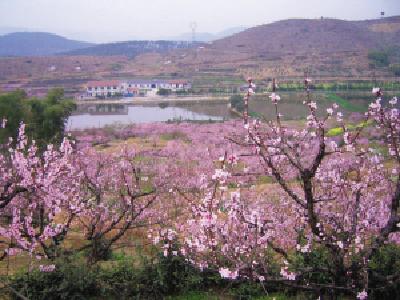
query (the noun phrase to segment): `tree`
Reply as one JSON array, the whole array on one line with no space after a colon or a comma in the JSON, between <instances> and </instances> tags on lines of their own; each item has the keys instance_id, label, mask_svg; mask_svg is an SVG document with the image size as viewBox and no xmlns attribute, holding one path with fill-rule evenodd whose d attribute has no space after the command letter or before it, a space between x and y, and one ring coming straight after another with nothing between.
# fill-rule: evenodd
<instances>
[{"instance_id":1,"label":"tree","mask_svg":"<svg viewBox=\"0 0 400 300\"><path fill-rule=\"evenodd\" d=\"M75 104L70 100L64 99L64 93L62 89L54 89L50 91L45 99L35 99L37 98L28 99L24 91L18 91L6 94L0 96L0 110L3 115L0 118L7 118L7 126L0 134L0 142L5 143L9 137L17 138L17 134L20 122L26 123L26 135L35 140L40 151L45 150L48 143L55 143L59 144L63 140L65 125L69 116L75 108Z\"/></svg>"},{"instance_id":2,"label":"tree","mask_svg":"<svg viewBox=\"0 0 400 300\"><path fill-rule=\"evenodd\" d=\"M240 95L234 95L230 97L230 101L231 107L239 112L243 112L244 108L242 96Z\"/></svg>"},{"instance_id":3,"label":"tree","mask_svg":"<svg viewBox=\"0 0 400 300\"><path fill-rule=\"evenodd\" d=\"M0 144L3 144L7 142L9 137L16 137L20 123L26 117L28 113L28 109L25 105L26 94L23 90L18 90L11 93L0 95L0 119L7 119L7 126L0 131Z\"/></svg>"},{"instance_id":4,"label":"tree","mask_svg":"<svg viewBox=\"0 0 400 300\"><path fill-rule=\"evenodd\" d=\"M28 119L28 132L31 137L36 140L39 146L43 147L49 143L59 143L63 140L65 125L68 118L75 108L77 106L70 100L64 99L64 91L61 89L52 89L44 100L34 99L28 100L26 104L30 112Z\"/></svg>"},{"instance_id":5,"label":"tree","mask_svg":"<svg viewBox=\"0 0 400 300\"><path fill-rule=\"evenodd\" d=\"M399 204L400 200L400 154L399 150L400 130L400 120L397 108L382 108L381 104L381 89L374 89L377 99L370 107L363 124L373 123L379 128L378 139L385 142L389 155L388 159L371 146L366 138L370 134L364 132L368 126L359 126L353 131L345 124L336 104L329 108L323 118L318 116L316 102L312 101L309 89L310 79L305 79L307 97L304 103L309 110L306 127L301 129L289 128L282 124L278 106L280 98L275 92L275 87L270 97L276 109L276 120L264 123L259 120L250 121L248 117L248 101L253 92L251 79L249 82L249 90L245 98L244 126L247 131L246 135L229 137L232 142L242 147L242 153L236 156L226 155L220 158L221 163L213 175L211 185L206 186L204 200L196 205L190 218L177 227L184 238L184 245L181 250L190 260L201 268L218 268L222 277L233 279L241 278L259 281L265 284L284 284L293 288L335 294L343 292L355 295L360 299L365 299L371 288L370 282L381 282L374 289L387 288L399 274L392 274L377 281L368 261L389 241L398 241L400 228ZM274 184L266 192L255 191L256 187L246 186L241 179L237 189L229 190L237 176L248 176L249 157L256 158L258 175L270 177ZM343 147L325 135L334 114L343 131ZM243 158L244 172L236 175L233 168L239 158ZM311 263L318 255L326 258L318 263ZM398 100L394 98L390 103L394 106ZM280 263L280 271L276 269L276 263Z\"/></svg>"},{"instance_id":6,"label":"tree","mask_svg":"<svg viewBox=\"0 0 400 300\"><path fill-rule=\"evenodd\" d=\"M372 51L368 53L368 59L372 61L373 65L377 67L387 67L389 64L389 57L387 53L382 51Z\"/></svg>"},{"instance_id":7,"label":"tree","mask_svg":"<svg viewBox=\"0 0 400 300\"><path fill-rule=\"evenodd\" d=\"M14 149L10 144L8 154L0 154L0 217L2 221L0 227L0 260L10 255L15 255L21 252L25 252L36 258L45 257L51 259L56 258L59 245L64 239L74 218L82 208L79 201L79 194L80 176L78 171L74 166L74 160L72 146L68 139L64 139L58 151L50 144L42 156L38 154L36 143L29 144L25 132L25 125L21 124L16 145Z\"/></svg>"},{"instance_id":8,"label":"tree","mask_svg":"<svg viewBox=\"0 0 400 300\"><path fill-rule=\"evenodd\" d=\"M151 170L146 166L135 161L135 152L125 151L119 154L112 155L100 153L93 149L88 148L83 151L79 158L78 164L83 176L82 189L82 202L84 206L83 214L79 218L79 222L84 231L86 243L78 251L89 249L88 262L93 263L106 259L113 245L119 241L125 234L135 229L148 226L160 222L159 214L153 211L153 205L158 200L159 194L162 190L161 186L155 187L149 178Z\"/></svg>"}]
</instances>

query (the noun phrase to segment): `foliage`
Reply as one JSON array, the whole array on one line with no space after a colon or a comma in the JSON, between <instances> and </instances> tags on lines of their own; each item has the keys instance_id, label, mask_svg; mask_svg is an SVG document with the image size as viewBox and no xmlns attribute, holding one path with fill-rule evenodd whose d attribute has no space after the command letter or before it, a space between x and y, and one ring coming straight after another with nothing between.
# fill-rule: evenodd
<instances>
[{"instance_id":1,"label":"foliage","mask_svg":"<svg viewBox=\"0 0 400 300\"><path fill-rule=\"evenodd\" d=\"M390 70L394 73L395 76L400 76L400 64L393 64L390 66Z\"/></svg>"},{"instance_id":2,"label":"foliage","mask_svg":"<svg viewBox=\"0 0 400 300\"><path fill-rule=\"evenodd\" d=\"M38 270L34 270L28 273L19 274L12 279L10 286L15 290L30 299L41 299L45 300L56 299L86 299L92 297L101 295L101 289L98 284L99 272L99 268L88 268L85 264L81 265L63 263L65 264L57 264L56 270L52 272L42 272ZM17 299L21 299L13 294L9 294Z\"/></svg>"},{"instance_id":3,"label":"foliage","mask_svg":"<svg viewBox=\"0 0 400 300\"><path fill-rule=\"evenodd\" d=\"M347 130L349 131L353 131L364 128L372 124L371 123L370 121L366 122L362 122L358 124L354 125L350 124L347 124ZM327 133L327 137L332 137L341 135L345 132L344 131L343 127L333 127L335 128L330 128Z\"/></svg>"},{"instance_id":4,"label":"foliage","mask_svg":"<svg viewBox=\"0 0 400 300\"><path fill-rule=\"evenodd\" d=\"M378 287L382 282L387 285L387 277L392 278L387 286L383 289L377 289L371 296L379 299L389 298L394 295L398 295L396 299L399 299L400 295L400 282L395 278L399 278L400 274L400 246L393 244L387 244L382 247L372 258L370 262L372 287Z\"/></svg>"},{"instance_id":5,"label":"foliage","mask_svg":"<svg viewBox=\"0 0 400 300\"><path fill-rule=\"evenodd\" d=\"M0 118L7 118L7 126L0 134L0 142L4 143L10 137L16 138L20 122L23 121L26 125L26 132L28 136L36 141L40 148L44 148L49 143L60 143L63 138L65 126L67 119L74 109L75 105L72 101L64 99L64 93L62 89L54 89L50 91L45 99L35 99L37 98L28 99L23 91L18 91L6 94L0 96L0 110L2 115Z\"/></svg>"},{"instance_id":6,"label":"foliage","mask_svg":"<svg viewBox=\"0 0 400 300\"><path fill-rule=\"evenodd\" d=\"M14 92L6 94L0 95L0 119L7 119L7 126L0 131L0 143L2 144L6 142L9 137L16 137L21 120L22 122L28 116L29 110L25 102L26 94L23 90L19 90Z\"/></svg>"},{"instance_id":7,"label":"foliage","mask_svg":"<svg viewBox=\"0 0 400 300\"><path fill-rule=\"evenodd\" d=\"M54 272L41 272L37 270L29 273L21 273L12 278L10 286L30 299L82 299L97 297L106 297L110 299L126 298L143 299L160 299L168 295L177 295L203 289L207 278L208 274L203 274L196 269L181 256L170 255L166 257L162 254L150 260L145 258L140 262L135 261L132 257L124 256L110 265L89 267L85 264L79 264L79 258L75 256L72 261L58 261Z\"/></svg>"},{"instance_id":8,"label":"foliage","mask_svg":"<svg viewBox=\"0 0 400 300\"><path fill-rule=\"evenodd\" d=\"M26 120L28 133L32 138L37 141L39 145L43 146L49 143L53 143L58 144L63 140L65 125L69 116L75 108L75 105L72 101L64 99L64 91L61 89L52 89L44 100L33 99L27 100L27 105L30 111L30 116L28 120Z\"/></svg>"},{"instance_id":9,"label":"foliage","mask_svg":"<svg viewBox=\"0 0 400 300\"><path fill-rule=\"evenodd\" d=\"M389 55L384 51L372 51L368 53L368 58L372 63L374 66L379 67L387 67L389 64Z\"/></svg>"},{"instance_id":10,"label":"foliage","mask_svg":"<svg viewBox=\"0 0 400 300\"><path fill-rule=\"evenodd\" d=\"M330 137L342 135L344 131L343 128L337 127L336 128L332 128L327 132L327 136Z\"/></svg>"},{"instance_id":11,"label":"foliage","mask_svg":"<svg viewBox=\"0 0 400 300\"><path fill-rule=\"evenodd\" d=\"M334 103L338 104L340 107L347 111L354 112L366 111L365 110L364 108L357 105L355 105L351 103L345 99L336 94L331 93L327 93L325 96L328 101Z\"/></svg>"},{"instance_id":12,"label":"foliage","mask_svg":"<svg viewBox=\"0 0 400 300\"><path fill-rule=\"evenodd\" d=\"M233 95L230 97L230 101L231 107L239 112L243 112L244 109L243 98L241 95Z\"/></svg>"}]
</instances>

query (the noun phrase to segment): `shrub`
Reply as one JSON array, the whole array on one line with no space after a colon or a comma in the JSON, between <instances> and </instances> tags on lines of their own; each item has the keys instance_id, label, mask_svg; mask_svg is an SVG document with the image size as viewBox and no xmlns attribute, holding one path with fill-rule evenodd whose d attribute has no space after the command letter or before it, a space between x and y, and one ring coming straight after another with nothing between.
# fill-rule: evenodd
<instances>
[{"instance_id":1,"label":"shrub","mask_svg":"<svg viewBox=\"0 0 400 300\"><path fill-rule=\"evenodd\" d=\"M244 110L244 104L243 97L240 95L234 95L230 97L230 101L231 107L239 112L243 112Z\"/></svg>"},{"instance_id":2,"label":"shrub","mask_svg":"<svg viewBox=\"0 0 400 300\"><path fill-rule=\"evenodd\" d=\"M387 244L380 249L372 258L370 262L371 274L370 281L371 279L371 289L377 288L379 289L373 290L371 297L377 299L400 299L400 283L398 279L400 275L400 246L393 244ZM388 276L393 278L385 288L382 288L382 284L386 283ZM396 298L392 296L397 295Z\"/></svg>"},{"instance_id":3,"label":"shrub","mask_svg":"<svg viewBox=\"0 0 400 300\"><path fill-rule=\"evenodd\" d=\"M97 284L97 268L89 268L84 265L76 265L67 263L65 264L57 264L55 271L51 272L41 272L37 270L27 273L17 275L12 281L11 287L29 299L41 299L45 300L58 299L86 299L90 296L95 296L100 295L100 290ZM13 299L21 299L15 295L12 294Z\"/></svg>"},{"instance_id":4,"label":"shrub","mask_svg":"<svg viewBox=\"0 0 400 300\"><path fill-rule=\"evenodd\" d=\"M374 66L379 67L385 67L389 65L389 57L387 53L382 51L372 51L368 53L368 58Z\"/></svg>"},{"instance_id":5,"label":"shrub","mask_svg":"<svg viewBox=\"0 0 400 300\"><path fill-rule=\"evenodd\" d=\"M395 76L400 76L400 64L394 64L390 66L390 70L394 73Z\"/></svg>"},{"instance_id":6,"label":"shrub","mask_svg":"<svg viewBox=\"0 0 400 300\"><path fill-rule=\"evenodd\" d=\"M98 265L89 267L84 264L79 264L80 258L74 256L74 263L66 261L59 262L53 272L41 272L37 270L27 273L21 273L12 278L10 286L29 299L87 299L93 297L105 297L109 299L127 298L148 299L161 299L168 295L175 295L203 288L209 285L213 285L220 280L218 274L204 272L200 272L189 263L180 255L169 255L165 257L161 254L153 259L141 259L140 263L134 261L132 257L122 255L112 256L118 259L102 266ZM19 299L15 294L9 294L14 299Z\"/></svg>"}]
</instances>

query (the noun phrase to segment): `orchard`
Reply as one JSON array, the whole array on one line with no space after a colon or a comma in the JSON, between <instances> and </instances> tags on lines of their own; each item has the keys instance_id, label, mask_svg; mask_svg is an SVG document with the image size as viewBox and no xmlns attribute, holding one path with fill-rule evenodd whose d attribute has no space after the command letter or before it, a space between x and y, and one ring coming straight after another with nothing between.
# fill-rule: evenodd
<instances>
[{"instance_id":1,"label":"orchard","mask_svg":"<svg viewBox=\"0 0 400 300\"><path fill-rule=\"evenodd\" d=\"M384 104L384 93L378 88L373 90L374 100L360 122L351 124L336 103L322 113L310 89L311 79L305 78L304 104L309 112L304 123L289 124L283 120L278 106L285 98L278 96L275 81L269 99L274 105L276 119L250 118L249 107L255 88L252 79L248 79L248 89L244 99L243 120L201 125L185 123L175 124L152 123L117 129L111 133L97 130L66 135L62 143L42 150L25 134L25 123L20 124L18 138L1 146L0 153L0 257L2 266L19 261L21 270L55 274L62 259L80 259L89 269L108 261L113 254L122 249L129 249L134 256L141 248L149 257L154 250L163 259L179 258L202 274L213 271L226 284L250 283L259 286L266 294L272 290L309 293L317 298L347 296L356 299L378 299L382 294L399 298L400 186L400 120L396 97ZM2 288L16 297L25 297L12 284L14 273L7 267ZM7 127L7 115L0 126Z\"/></svg>"}]
</instances>

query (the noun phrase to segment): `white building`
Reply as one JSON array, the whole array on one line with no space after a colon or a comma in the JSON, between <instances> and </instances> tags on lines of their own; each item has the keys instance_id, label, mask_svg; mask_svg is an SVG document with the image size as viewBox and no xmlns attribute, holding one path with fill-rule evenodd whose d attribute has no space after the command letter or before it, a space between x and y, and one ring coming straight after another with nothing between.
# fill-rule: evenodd
<instances>
[{"instance_id":1,"label":"white building","mask_svg":"<svg viewBox=\"0 0 400 300\"><path fill-rule=\"evenodd\" d=\"M191 88L191 84L188 81L184 80L132 80L122 83L128 87L132 87L140 89L149 90L155 90L157 91L162 88L163 89L168 89L174 92L179 91L186 91Z\"/></svg>"},{"instance_id":2,"label":"white building","mask_svg":"<svg viewBox=\"0 0 400 300\"><path fill-rule=\"evenodd\" d=\"M122 95L124 91L123 86L120 81L112 80L110 81L92 81L88 82L86 86L86 90L87 96L96 97L110 97L120 95Z\"/></svg>"},{"instance_id":3,"label":"white building","mask_svg":"<svg viewBox=\"0 0 400 300\"><path fill-rule=\"evenodd\" d=\"M160 89L165 89L173 91L171 92L186 91L191 88L191 84L185 80L129 80L123 81L111 80L109 81L91 81L86 84L86 93L85 97L105 97L122 96L127 97L131 97L139 95L144 96L152 96L156 95Z\"/></svg>"}]
</instances>

